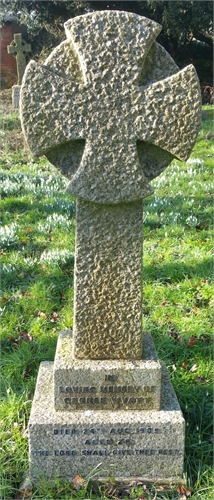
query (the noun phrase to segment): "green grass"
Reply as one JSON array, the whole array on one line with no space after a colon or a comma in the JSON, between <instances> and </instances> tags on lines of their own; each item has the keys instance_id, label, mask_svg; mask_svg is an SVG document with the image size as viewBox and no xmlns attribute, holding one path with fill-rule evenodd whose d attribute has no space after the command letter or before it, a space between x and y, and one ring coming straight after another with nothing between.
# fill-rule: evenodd
<instances>
[{"instance_id":1,"label":"green grass","mask_svg":"<svg viewBox=\"0 0 214 500\"><path fill-rule=\"evenodd\" d=\"M2 265L0 306L1 322L1 405L0 412L2 440L0 474L2 478L0 496L4 500L15 498L54 499L96 498L105 499L175 499L182 498L182 490L157 488L153 485L129 485L124 492L111 480L104 486L95 488L90 476L84 479L78 488L72 481L65 484L59 481L53 486L42 484L40 489L25 490L25 495L19 492L19 485L28 467L27 425L40 362L46 360L53 360L59 331L72 326L75 216L75 200L64 192L66 182L45 158L34 160L24 147L19 122L18 113L2 109L1 160L0 174L2 223L0 229L0 248ZM186 440L185 469L186 487L191 491L193 500L208 500L213 498L212 469L212 417L211 413L212 395L212 362L211 355L213 292L212 282L213 272L212 225L212 168L214 153L212 140L207 140L206 135L212 128L212 120L202 122L201 130L192 154L187 163L174 161L167 170L153 182L154 195L144 201L144 273L143 328L152 333L159 356L166 364L186 420Z\"/></svg>"},{"instance_id":2,"label":"green grass","mask_svg":"<svg viewBox=\"0 0 214 500\"><path fill-rule=\"evenodd\" d=\"M213 105L211 104L205 104L207 105L203 105L203 110L210 110L214 111L213 109Z\"/></svg>"}]
</instances>

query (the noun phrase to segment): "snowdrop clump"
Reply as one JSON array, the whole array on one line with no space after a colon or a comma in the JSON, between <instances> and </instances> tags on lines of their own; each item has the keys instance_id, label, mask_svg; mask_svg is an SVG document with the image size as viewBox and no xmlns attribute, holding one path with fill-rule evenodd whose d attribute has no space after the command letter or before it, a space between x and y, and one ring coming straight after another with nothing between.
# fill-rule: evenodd
<instances>
[{"instance_id":1,"label":"snowdrop clump","mask_svg":"<svg viewBox=\"0 0 214 500\"><path fill-rule=\"evenodd\" d=\"M66 229L71 227L72 223L68 216L64 216L60 214L54 213L52 215L48 216L45 222L43 223L40 222L38 225L38 231L42 233L47 232L56 228L62 228Z\"/></svg>"},{"instance_id":2,"label":"snowdrop clump","mask_svg":"<svg viewBox=\"0 0 214 500\"><path fill-rule=\"evenodd\" d=\"M190 214L192 215L188 216L185 222L187 226L188 226L191 228L197 227L195 226L199 223L198 222L197 218L194 215Z\"/></svg>"},{"instance_id":3,"label":"snowdrop clump","mask_svg":"<svg viewBox=\"0 0 214 500\"><path fill-rule=\"evenodd\" d=\"M17 233L18 229L18 225L15 223L10 224L12 225L7 225L0 227L0 245L3 247L8 247L14 244L18 239Z\"/></svg>"},{"instance_id":4,"label":"snowdrop clump","mask_svg":"<svg viewBox=\"0 0 214 500\"><path fill-rule=\"evenodd\" d=\"M205 166L203 160L202 160L198 158L189 158L186 163L191 166L198 167L199 170L197 171L203 172L205 170Z\"/></svg>"},{"instance_id":5,"label":"snowdrop clump","mask_svg":"<svg viewBox=\"0 0 214 500\"><path fill-rule=\"evenodd\" d=\"M60 198L57 199L53 202L55 203L49 203L45 204L45 209L50 212L51 211L64 212L65 214L69 214L70 216L74 216L76 210L75 203L74 201L68 202Z\"/></svg>"},{"instance_id":6,"label":"snowdrop clump","mask_svg":"<svg viewBox=\"0 0 214 500\"><path fill-rule=\"evenodd\" d=\"M65 189L67 182L63 177L43 174L37 175L27 174L20 172L13 174L9 174L4 172L0 172L1 189L0 191L2 196L21 194L31 193L35 195L38 194L53 195L60 190Z\"/></svg>"},{"instance_id":7,"label":"snowdrop clump","mask_svg":"<svg viewBox=\"0 0 214 500\"><path fill-rule=\"evenodd\" d=\"M46 264L55 265L61 265L66 263L70 260L74 258L74 253L71 251L64 249L65 250L60 250L54 249L56 250L45 251L41 254L40 261L41 263L45 262Z\"/></svg>"}]
</instances>

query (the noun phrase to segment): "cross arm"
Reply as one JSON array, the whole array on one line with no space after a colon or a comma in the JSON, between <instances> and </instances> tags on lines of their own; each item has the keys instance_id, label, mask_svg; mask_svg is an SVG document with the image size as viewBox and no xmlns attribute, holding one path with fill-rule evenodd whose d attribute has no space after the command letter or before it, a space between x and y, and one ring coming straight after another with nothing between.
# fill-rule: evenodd
<instances>
[{"instance_id":1,"label":"cross arm","mask_svg":"<svg viewBox=\"0 0 214 500\"><path fill-rule=\"evenodd\" d=\"M26 53L31 52L31 44L26 43L28 42L22 41L22 49L23 53Z\"/></svg>"},{"instance_id":2,"label":"cross arm","mask_svg":"<svg viewBox=\"0 0 214 500\"><path fill-rule=\"evenodd\" d=\"M29 52L31 52L31 45L26 42L22 39L22 37L21 33L16 33L18 34L14 34L14 39L8 47L7 45L7 50L9 54L15 54L13 53L21 54Z\"/></svg>"},{"instance_id":3,"label":"cross arm","mask_svg":"<svg viewBox=\"0 0 214 500\"><path fill-rule=\"evenodd\" d=\"M135 120L135 128L138 140L142 140L156 145L169 152L179 159L185 161L189 156L197 136L201 118L201 93L198 78L194 67L190 65L172 76L141 89L140 93L134 98L136 111Z\"/></svg>"},{"instance_id":4,"label":"cross arm","mask_svg":"<svg viewBox=\"0 0 214 500\"><path fill-rule=\"evenodd\" d=\"M106 11L96 11L85 16L78 16L69 20L65 24L65 28L67 39L72 41L80 61L85 80L89 83L93 83L103 81L107 82L111 80L123 82L127 85L127 82L133 83L139 81L143 66L148 52L161 30L161 26L154 21L130 12L123 12L115 10L113 11L108 11L108 16Z\"/></svg>"},{"instance_id":5,"label":"cross arm","mask_svg":"<svg viewBox=\"0 0 214 500\"><path fill-rule=\"evenodd\" d=\"M32 153L37 156L44 154L53 147L66 142L77 139L84 138L84 121L82 117L86 116L87 108L87 93L84 86L76 83L65 77L65 78L50 70L31 61L26 68L21 90L21 112L22 128L27 142ZM71 101L72 103L72 113L71 110Z\"/></svg>"},{"instance_id":6,"label":"cross arm","mask_svg":"<svg viewBox=\"0 0 214 500\"><path fill-rule=\"evenodd\" d=\"M8 54L12 54L13 55L15 53L17 53L17 47L15 45L11 44L8 46L7 45L7 50Z\"/></svg>"}]
</instances>

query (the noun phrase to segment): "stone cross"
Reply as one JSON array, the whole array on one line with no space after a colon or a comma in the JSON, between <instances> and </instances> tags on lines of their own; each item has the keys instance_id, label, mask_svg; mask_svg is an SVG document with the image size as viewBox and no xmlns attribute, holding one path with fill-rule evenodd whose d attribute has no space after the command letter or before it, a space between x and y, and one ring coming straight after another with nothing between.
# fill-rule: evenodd
<instances>
[{"instance_id":1,"label":"stone cross","mask_svg":"<svg viewBox=\"0 0 214 500\"><path fill-rule=\"evenodd\" d=\"M101 478L112 475L122 483L129 479L180 483L183 471L184 441L184 421L164 365L158 360L151 336L142 332L142 200L152 192L150 181L167 167L174 157L184 160L188 157L199 129L201 111L200 86L194 69L191 65L180 71L167 53L155 40L160 30L158 23L131 13L116 11L98 11L68 20L65 26L67 39L54 49L42 67L32 61L26 69L21 90L21 120L24 133L33 155L44 154L69 180L67 191L77 197L74 288L74 320L73 333L69 330L60 332L54 362L41 363L29 424L30 475L31 479L60 477L66 479L81 474L89 474L93 468Z\"/></svg>"},{"instance_id":2,"label":"stone cross","mask_svg":"<svg viewBox=\"0 0 214 500\"><path fill-rule=\"evenodd\" d=\"M22 33L17 33L19 34L14 34L14 39L11 43L7 48L8 53L15 56L16 57L17 71L18 80L17 84L21 86L22 80L26 66L26 59L25 54L29 52L31 52L31 45L26 43L22 38Z\"/></svg>"},{"instance_id":3,"label":"stone cross","mask_svg":"<svg viewBox=\"0 0 214 500\"><path fill-rule=\"evenodd\" d=\"M115 11L97 12L69 20L65 25L67 40L54 50L43 67L31 61L26 71L22 87L21 108L23 130L31 151L36 155L44 154L70 180L67 190L77 198L77 214L74 321L74 354L76 358L103 359L142 359L142 199L152 193L149 181L164 170L174 157L184 160L188 158L197 135L200 122L200 86L194 69L191 65L180 71L165 50L154 41L162 28L157 23L131 13Z\"/></svg>"}]
</instances>

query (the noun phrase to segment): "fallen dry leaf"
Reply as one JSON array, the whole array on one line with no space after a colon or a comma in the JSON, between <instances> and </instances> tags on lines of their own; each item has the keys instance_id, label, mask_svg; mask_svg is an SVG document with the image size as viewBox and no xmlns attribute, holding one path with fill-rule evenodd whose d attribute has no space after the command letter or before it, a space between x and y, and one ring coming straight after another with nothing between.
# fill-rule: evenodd
<instances>
[{"instance_id":1,"label":"fallen dry leaf","mask_svg":"<svg viewBox=\"0 0 214 500\"><path fill-rule=\"evenodd\" d=\"M196 382L201 383L205 383L206 382L204 378L200 376L195 376L194 378Z\"/></svg>"},{"instance_id":2,"label":"fallen dry leaf","mask_svg":"<svg viewBox=\"0 0 214 500\"><path fill-rule=\"evenodd\" d=\"M66 272L64 273L68 275L68 276L72 274L73 272L73 270L64 271Z\"/></svg>"},{"instance_id":3,"label":"fallen dry leaf","mask_svg":"<svg viewBox=\"0 0 214 500\"><path fill-rule=\"evenodd\" d=\"M86 483L85 479L78 475L76 476L75 477L73 481L73 484L74 488L78 490L82 487L86 485Z\"/></svg>"},{"instance_id":4,"label":"fallen dry leaf","mask_svg":"<svg viewBox=\"0 0 214 500\"><path fill-rule=\"evenodd\" d=\"M32 497L32 490L30 490L26 488L24 489L19 491L17 496L16 496L14 500L26 500Z\"/></svg>"},{"instance_id":5,"label":"fallen dry leaf","mask_svg":"<svg viewBox=\"0 0 214 500\"><path fill-rule=\"evenodd\" d=\"M197 371L198 367L198 364L197 363L193 365L189 371L189 372L193 372Z\"/></svg>"},{"instance_id":6,"label":"fallen dry leaf","mask_svg":"<svg viewBox=\"0 0 214 500\"><path fill-rule=\"evenodd\" d=\"M197 341L197 337L193 335L193 336L190 337L188 343L188 347L192 347L192 346L196 345Z\"/></svg>"},{"instance_id":7,"label":"fallen dry leaf","mask_svg":"<svg viewBox=\"0 0 214 500\"><path fill-rule=\"evenodd\" d=\"M130 483L127 484L127 487L131 487L136 486L136 481L135 480L131 480ZM141 485L143 484L142 482ZM126 491L128 491L127 489Z\"/></svg>"},{"instance_id":8,"label":"fallen dry leaf","mask_svg":"<svg viewBox=\"0 0 214 500\"><path fill-rule=\"evenodd\" d=\"M167 301L166 300L164 301L160 304L162 306L166 306L167 305Z\"/></svg>"},{"instance_id":9,"label":"fallen dry leaf","mask_svg":"<svg viewBox=\"0 0 214 500\"><path fill-rule=\"evenodd\" d=\"M60 319L60 317L58 313L54 312L51 314L50 321L50 322L54 323Z\"/></svg>"},{"instance_id":10,"label":"fallen dry leaf","mask_svg":"<svg viewBox=\"0 0 214 500\"><path fill-rule=\"evenodd\" d=\"M53 312L51 316L54 318L58 319L59 317L58 313L54 312Z\"/></svg>"},{"instance_id":11,"label":"fallen dry leaf","mask_svg":"<svg viewBox=\"0 0 214 500\"><path fill-rule=\"evenodd\" d=\"M47 316L44 312L40 311L38 312L38 316L43 318L47 318Z\"/></svg>"},{"instance_id":12,"label":"fallen dry leaf","mask_svg":"<svg viewBox=\"0 0 214 500\"><path fill-rule=\"evenodd\" d=\"M33 338L28 332L23 332L25 331L21 332L20 333L20 338L25 341L30 342L34 339Z\"/></svg>"},{"instance_id":13,"label":"fallen dry leaf","mask_svg":"<svg viewBox=\"0 0 214 500\"><path fill-rule=\"evenodd\" d=\"M157 487L156 490L157 491L169 491L170 489L169 485L161 485Z\"/></svg>"},{"instance_id":14,"label":"fallen dry leaf","mask_svg":"<svg viewBox=\"0 0 214 500\"><path fill-rule=\"evenodd\" d=\"M110 482L106 482L105 485L105 495L107 494L112 496L112 494L115 494L116 490L115 491L115 486Z\"/></svg>"},{"instance_id":15,"label":"fallen dry leaf","mask_svg":"<svg viewBox=\"0 0 214 500\"><path fill-rule=\"evenodd\" d=\"M198 223L195 227L197 231L201 231L200 230L208 228L208 223L205 221L201 222L203 223Z\"/></svg>"},{"instance_id":16,"label":"fallen dry leaf","mask_svg":"<svg viewBox=\"0 0 214 500\"><path fill-rule=\"evenodd\" d=\"M199 308L195 306L194 307L193 305L192 310L197 313L199 310Z\"/></svg>"},{"instance_id":17,"label":"fallen dry leaf","mask_svg":"<svg viewBox=\"0 0 214 500\"><path fill-rule=\"evenodd\" d=\"M5 303L6 303L9 299L5 297L1 297L2 302Z\"/></svg>"},{"instance_id":18,"label":"fallen dry leaf","mask_svg":"<svg viewBox=\"0 0 214 500\"><path fill-rule=\"evenodd\" d=\"M26 366L26 367L24 371L24 376L27 377L31 375L32 371L32 367L33 366L30 365Z\"/></svg>"},{"instance_id":19,"label":"fallen dry leaf","mask_svg":"<svg viewBox=\"0 0 214 500\"><path fill-rule=\"evenodd\" d=\"M177 491L179 494L180 495L185 495L183 496L187 497L191 496L191 491L187 489L184 485L179 485L177 489Z\"/></svg>"},{"instance_id":20,"label":"fallen dry leaf","mask_svg":"<svg viewBox=\"0 0 214 500\"><path fill-rule=\"evenodd\" d=\"M6 339L15 345L18 345L19 343L19 338L16 338L12 336L10 336Z\"/></svg>"},{"instance_id":21,"label":"fallen dry leaf","mask_svg":"<svg viewBox=\"0 0 214 500\"><path fill-rule=\"evenodd\" d=\"M182 363L182 367L185 371L187 369L187 365L186 362L184 362Z\"/></svg>"},{"instance_id":22,"label":"fallen dry leaf","mask_svg":"<svg viewBox=\"0 0 214 500\"><path fill-rule=\"evenodd\" d=\"M175 342L182 341L182 339L181 335L177 332L175 328L171 328L173 329L167 331L166 333L173 338L175 339L173 340L177 341Z\"/></svg>"},{"instance_id":23,"label":"fallen dry leaf","mask_svg":"<svg viewBox=\"0 0 214 500\"><path fill-rule=\"evenodd\" d=\"M202 334L199 339L199 340L203 342L207 345L209 345L211 343L212 339L212 337L206 334Z\"/></svg>"}]
</instances>

